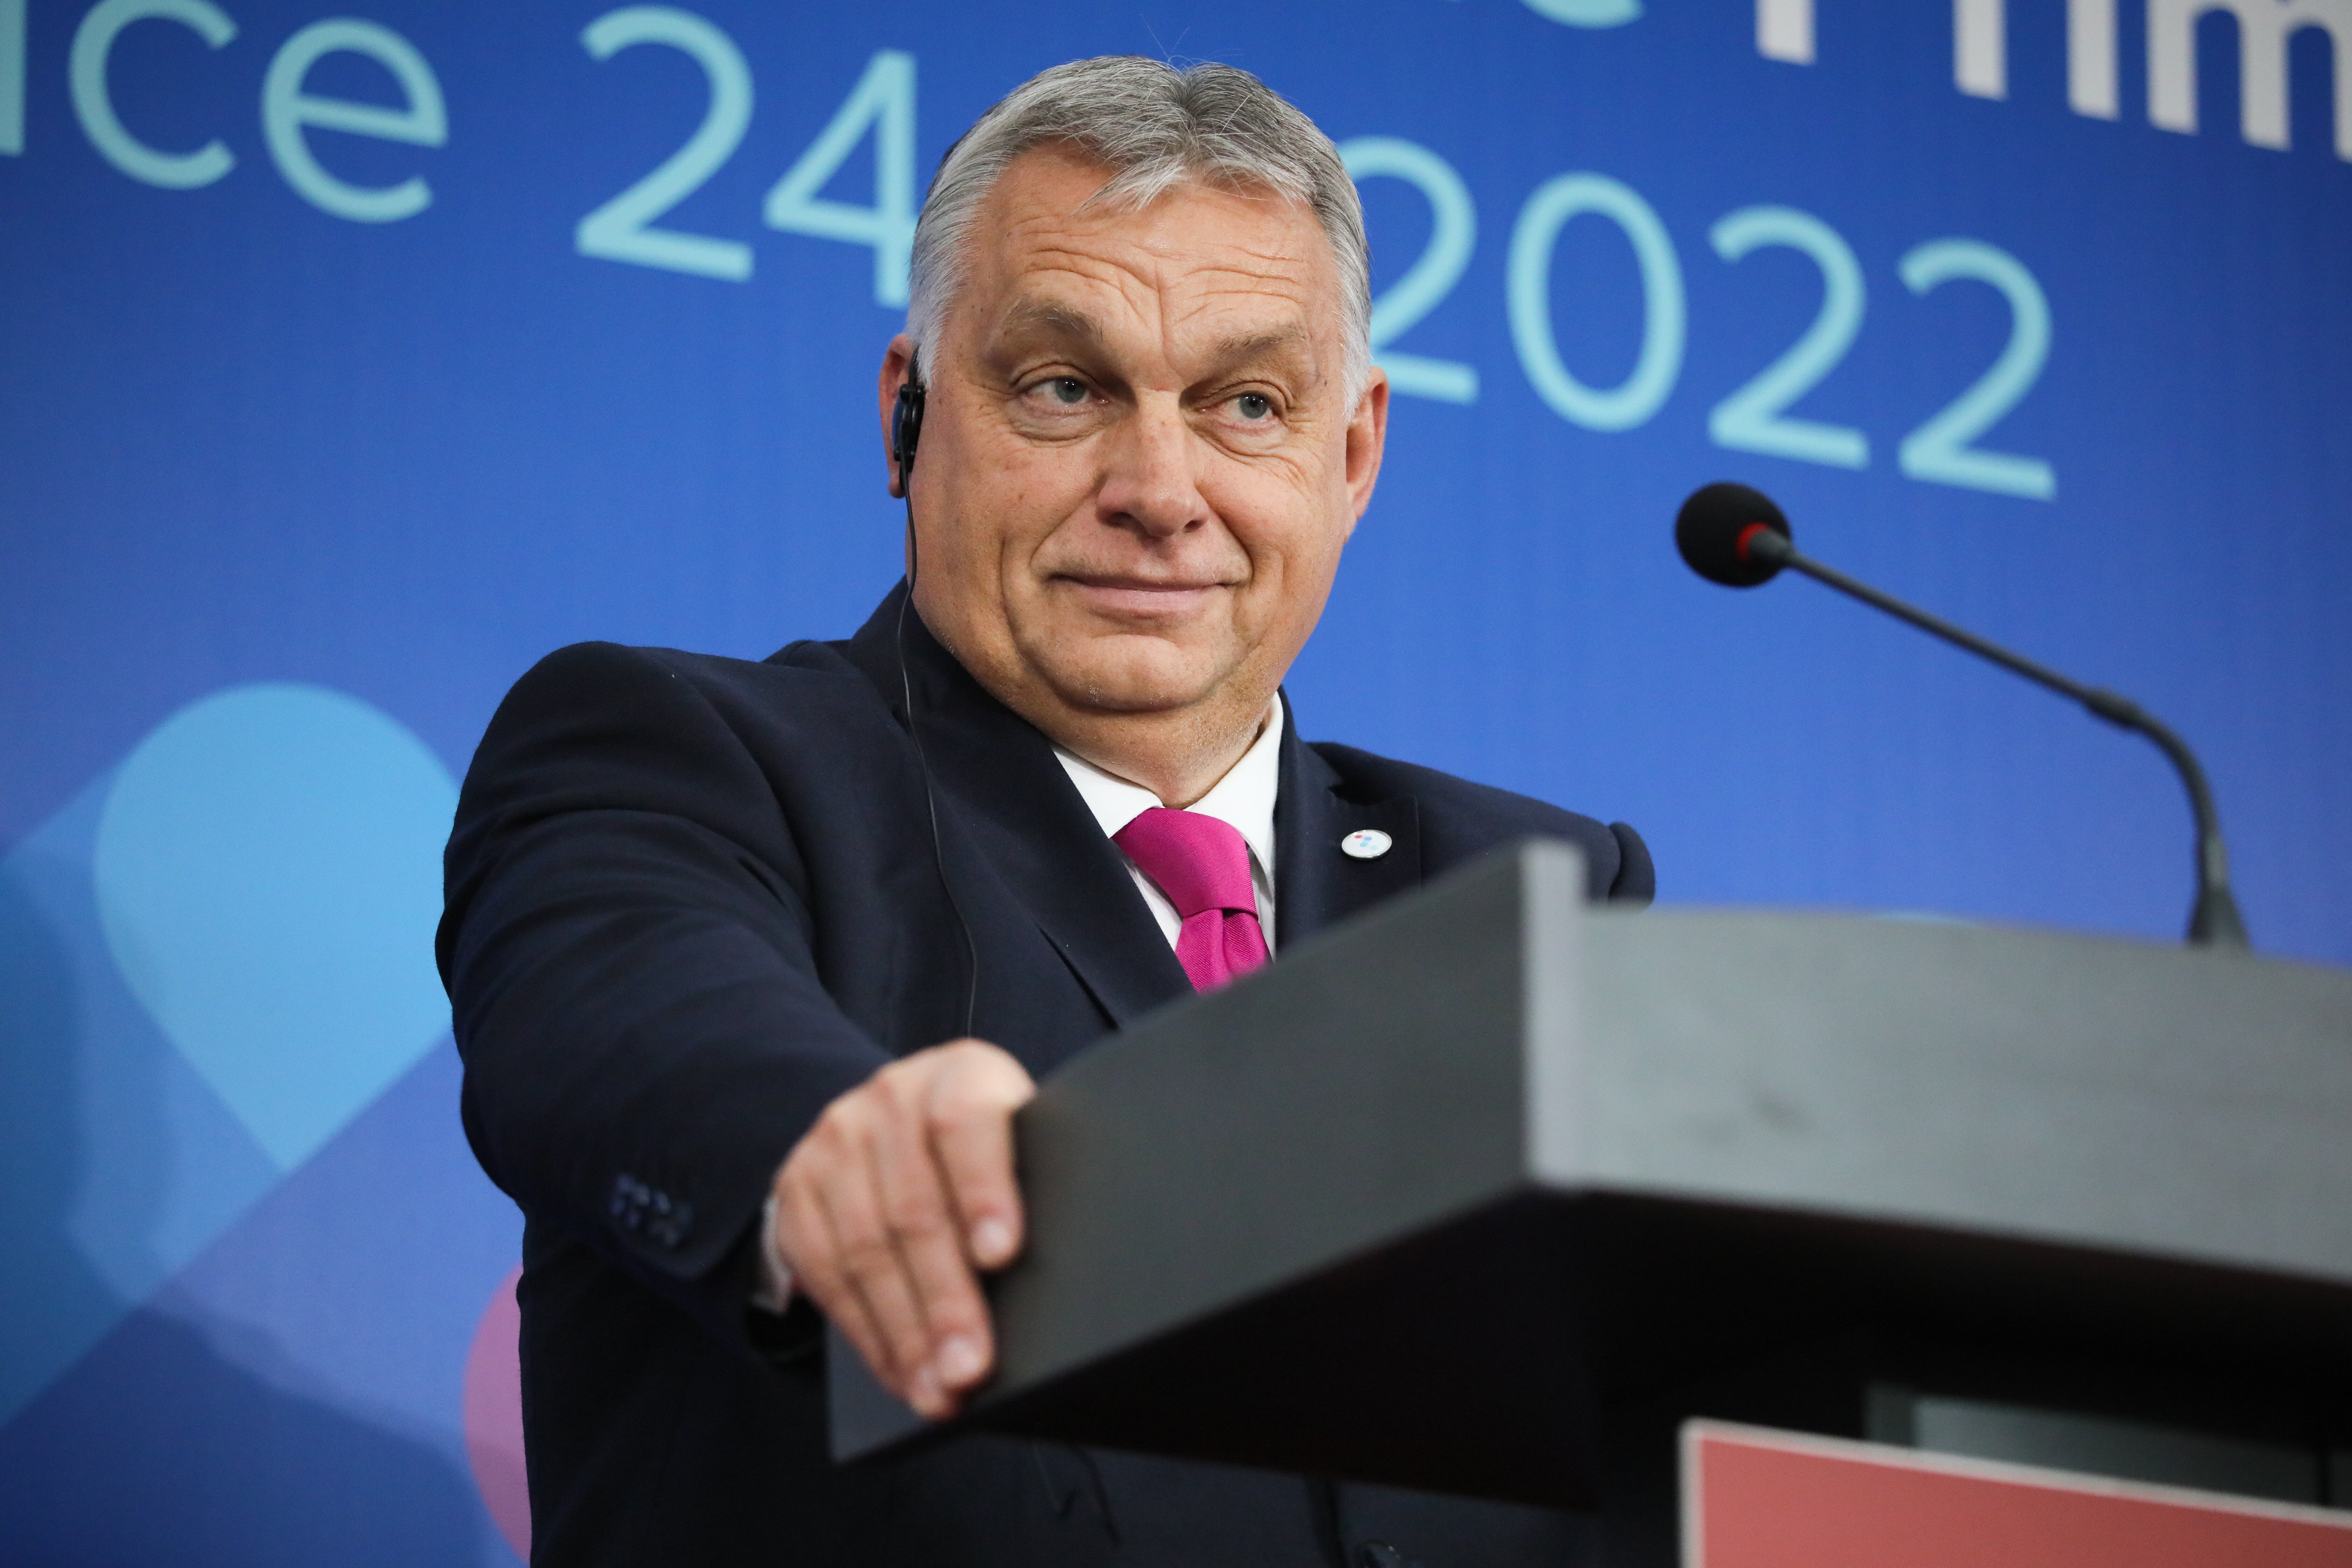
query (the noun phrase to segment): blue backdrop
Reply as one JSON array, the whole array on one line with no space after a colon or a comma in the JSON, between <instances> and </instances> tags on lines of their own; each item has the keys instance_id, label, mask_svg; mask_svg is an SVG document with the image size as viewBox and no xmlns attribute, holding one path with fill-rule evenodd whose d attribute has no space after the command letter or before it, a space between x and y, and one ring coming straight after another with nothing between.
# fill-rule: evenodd
<instances>
[{"instance_id":1,"label":"blue backdrop","mask_svg":"<svg viewBox=\"0 0 2352 1568\"><path fill-rule=\"evenodd\" d=\"M1233 61L1259 72L1340 140L1363 187L1375 257L1376 339L1399 388L1385 479L1291 690L1304 729L1636 822L1656 850L1664 898L1927 911L2170 938L2189 906L2188 818L2153 750L1798 581L1738 595L1689 577L1668 541L1674 507L1699 481L1738 476L1778 494L1816 552L2165 714L2205 752L2257 943L2275 953L2352 963L2352 646L2349 403L2352 387L2352 0L1296 0L1285 5L629 5L283 0L0 0L0 1557L21 1563L506 1563L520 1526L499 1350L519 1221L473 1168L455 1126L456 1065L427 948L453 783L502 689L542 652L589 637L761 656L793 637L846 635L897 576L900 518L885 493L871 377L900 313L914 203L944 146L996 96L1045 64L1104 51Z\"/></svg>"}]
</instances>

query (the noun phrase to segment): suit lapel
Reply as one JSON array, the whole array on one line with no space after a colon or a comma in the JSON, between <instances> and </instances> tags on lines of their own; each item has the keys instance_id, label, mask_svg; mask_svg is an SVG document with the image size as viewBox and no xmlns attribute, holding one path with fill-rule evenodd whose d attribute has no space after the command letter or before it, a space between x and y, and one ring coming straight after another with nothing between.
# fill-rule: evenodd
<instances>
[{"instance_id":1,"label":"suit lapel","mask_svg":"<svg viewBox=\"0 0 2352 1568\"><path fill-rule=\"evenodd\" d=\"M1285 950L1390 897L1416 889L1423 879L1417 802L1408 795L1365 800L1354 796L1331 764L1299 739L1286 693L1280 783L1276 816L1277 938ZM1364 829L1378 830L1391 839L1386 852L1371 858L1352 858L1339 846L1348 836Z\"/></svg>"},{"instance_id":2,"label":"suit lapel","mask_svg":"<svg viewBox=\"0 0 2352 1568\"><path fill-rule=\"evenodd\" d=\"M939 809L970 837L982 865L949 856L949 873L968 919L983 907L969 885L990 873L1031 918L1115 1026L1124 1026L1163 1003L1192 993L1190 983L1129 874L1125 859L1104 834L1041 733L986 692L909 611L903 619L906 673L919 719L920 745L937 789ZM901 584L852 642L849 651L904 721L898 652Z\"/></svg>"}]
</instances>

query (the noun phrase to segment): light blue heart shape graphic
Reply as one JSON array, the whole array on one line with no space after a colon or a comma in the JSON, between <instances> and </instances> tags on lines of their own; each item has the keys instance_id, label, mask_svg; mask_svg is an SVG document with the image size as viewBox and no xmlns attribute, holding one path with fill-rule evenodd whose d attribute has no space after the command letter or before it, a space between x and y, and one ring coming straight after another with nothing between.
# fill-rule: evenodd
<instances>
[{"instance_id":1,"label":"light blue heart shape graphic","mask_svg":"<svg viewBox=\"0 0 2352 1568\"><path fill-rule=\"evenodd\" d=\"M298 1165L429 1049L449 1023L430 947L440 908L440 854L454 812L457 788L439 759L406 728L365 702L320 686L274 683L228 688L184 708L149 735L121 766L100 820L93 870L100 921L113 959L131 992L282 1171Z\"/></svg>"},{"instance_id":2,"label":"light blue heart shape graphic","mask_svg":"<svg viewBox=\"0 0 2352 1568\"><path fill-rule=\"evenodd\" d=\"M1564 25L1590 28L1608 28L1625 25L1640 18L1644 12L1639 0L1523 0L1528 8L1551 20Z\"/></svg>"}]
</instances>

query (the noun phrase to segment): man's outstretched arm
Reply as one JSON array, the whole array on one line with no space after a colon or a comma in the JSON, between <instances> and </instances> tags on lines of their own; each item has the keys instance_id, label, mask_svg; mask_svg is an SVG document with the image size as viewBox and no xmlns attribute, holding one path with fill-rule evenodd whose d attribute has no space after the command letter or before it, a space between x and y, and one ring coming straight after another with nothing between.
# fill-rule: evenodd
<instances>
[{"instance_id":1,"label":"man's outstretched arm","mask_svg":"<svg viewBox=\"0 0 2352 1568\"><path fill-rule=\"evenodd\" d=\"M887 1386L926 1414L942 1414L987 1371L993 1347L975 1269L1002 1267L1020 1247L1022 1214L1012 1169L1010 1117L1033 1089L1011 1056L980 1041L958 1041L896 1059L845 1014L821 983L807 868L767 778L705 696L652 653L592 644L554 654L519 682L490 726L467 779L448 856L448 896L439 950L465 1064L467 1131L486 1171L532 1215L555 1221L739 1344L751 1281L744 1240L778 1247L800 1291L841 1326ZM753 1237L772 1196L773 1235Z\"/></svg>"},{"instance_id":2,"label":"man's outstretched arm","mask_svg":"<svg viewBox=\"0 0 2352 1568\"><path fill-rule=\"evenodd\" d=\"M466 783L449 849L440 958L466 1072L463 1104L467 1135L486 1172L535 1219L561 1226L746 1350L742 1296L760 1209L780 1163L828 1104L891 1060L886 1048L847 1016L821 984L811 924L809 875L767 780L705 696L651 654L590 644L551 655L518 683L490 724Z\"/></svg>"}]
</instances>

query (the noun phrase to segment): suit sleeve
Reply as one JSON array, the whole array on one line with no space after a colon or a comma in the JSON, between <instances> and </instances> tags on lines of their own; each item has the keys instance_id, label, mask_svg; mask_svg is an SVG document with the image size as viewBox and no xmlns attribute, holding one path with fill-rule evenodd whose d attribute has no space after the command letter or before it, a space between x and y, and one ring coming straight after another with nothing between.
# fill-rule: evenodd
<instances>
[{"instance_id":1,"label":"suit sleeve","mask_svg":"<svg viewBox=\"0 0 2352 1568\"><path fill-rule=\"evenodd\" d=\"M1606 893L1607 901L1627 905L1636 910L1648 907L1655 898L1655 873L1653 859L1643 838L1629 824L1615 821L1607 826L1618 847L1618 867Z\"/></svg>"},{"instance_id":2,"label":"suit sleeve","mask_svg":"<svg viewBox=\"0 0 2352 1568\"><path fill-rule=\"evenodd\" d=\"M814 956L807 873L774 789L734 731L692 682L648 653L592 643L553 654L518 683L494 718L466 780L446 861L446 905L436 947L465 1068L462 1109L468 1139L486 1173L530 1215L562 1226L730 1342L744 1345L753 1228L775 1168L823 1108L888 1059L827 995Z\"/></svg>"}]
</instances>

